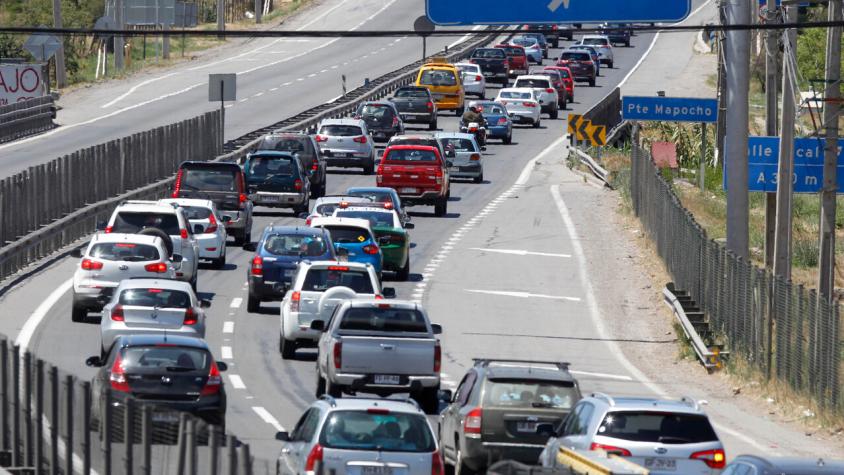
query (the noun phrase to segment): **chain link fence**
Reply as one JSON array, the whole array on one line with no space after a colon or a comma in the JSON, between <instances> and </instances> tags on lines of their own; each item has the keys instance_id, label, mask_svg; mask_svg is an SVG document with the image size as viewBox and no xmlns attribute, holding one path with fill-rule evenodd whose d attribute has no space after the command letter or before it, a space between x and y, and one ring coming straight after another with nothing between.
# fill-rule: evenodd
<instances>
[{"instance_id":1,"label":"chain link fence","mask_svg":"<svg viewBox=\"0 0 844 475\"><path fill-rule=\"evenodd\" d=\"M792 392L810 397L819 408L833 415L844 415L844 397L841 386L844 379L844 335L839 306L819 299L815 291L775 276L770 272L734 255L721 244L709 238L654 165L648 152L634 144L632 151L632 166L630 192L634 211L639 218L674 280L676 288L688 291L708 317L715 335L729 347L733 365L739 364L777 384L785 384Z\"/></svg>"}]
</instances>

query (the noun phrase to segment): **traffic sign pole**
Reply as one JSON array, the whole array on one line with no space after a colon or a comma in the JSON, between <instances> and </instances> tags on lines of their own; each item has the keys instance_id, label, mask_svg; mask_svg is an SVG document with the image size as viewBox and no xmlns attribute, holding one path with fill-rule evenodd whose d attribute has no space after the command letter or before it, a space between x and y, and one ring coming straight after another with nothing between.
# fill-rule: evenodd
<instances>
[{"instance_id":1,"label":"traffic sign pole","mask_svg":"<svg viewBox=\"0 0 844 475\"><path fill-rule=\"evenodd\" d=\"M766 135L775 136L778 132L778 123L777 119L778 109L777 99L778 95L777 75L778 71L778 38L781 32L772 30L766 30L765 81L766 103ZM766 193L765 232L765 265L767 269L773 269L774 246L776 223L776 193ZM766 15L765 22L769 24L776 22L776 8L766 8Z\"/></svg>"},{"instance_id":2,"label":"traffic sign pole","mask_svg":"<svg viewBox=\"0 0 844 475\"><path fill-rule=\"evenodd\" d=\"M66 84L66 79L65 62L63 45L56 51L56 62L55 60L56 70L57 88L63 88ZM54 28L62 28L61 0L53 0L53 10Z\"/></svg>"},{"instance_id":3,"label":"traffic sign pole","mask_svg":"<svg viewBox=\"0 0 844 475\"><path fill-rule=\"evenodd\" d=\"M796 72L792 69L795 62L796 30L790 29L784 32L784 56L782 71L783 76L782 95L782 121L779 148L778 177L793 177L793 172L795 104L793 77ZM793 183L791 179L778 179L777 184L777 196L773 273L788 280L791 276L791 247L793 188ZM784 7L784 22L789 23L798 20L797 7L792 5Z\"/></svg>"}]
</instances>

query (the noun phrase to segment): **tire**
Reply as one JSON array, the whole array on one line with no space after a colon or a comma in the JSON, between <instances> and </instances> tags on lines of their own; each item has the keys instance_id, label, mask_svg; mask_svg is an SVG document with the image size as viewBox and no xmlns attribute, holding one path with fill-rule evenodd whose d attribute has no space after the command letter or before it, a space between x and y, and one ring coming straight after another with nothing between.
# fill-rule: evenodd
<instances>
[{"instance_id":1,"label":"tire","mask_svg":"<svg viewBox=\"0 0 844 475\"><path fill-rule=\"evenodd\" d=\"M309 211L310 205L310 198L307 198L305 202L300 205L295 206L293 209L294 214L298 215L302 213L306 213Z\"/></svg>"},{"instance_id":2,"label":"tire","mask_svg":"<svg viewBox=\"0 0 844 475\"><path fill-rule=\"evenodd\" d=\"M574 98L573 94L568 97L568 103L570 103L570 104L574 102Z\"/></svg>"},{"instance_id":3,"label":"tire","mask_svg":"<svg viewBox=\"0 0 844 475\"><path fill-rule=\"evenodd\" d=\"M549 113L549 117L553 120L556 120L558 117L559 111L558 113L558 108L555 106L553 110Z\"/></svg>"},{"instance_id":4,"label":"tire","mask_svg":"<svg viewBox=\"0 0 844 475\"><path fill-rule=\"evenodd\" d=\"M283 334L280 334L279 339L279 350L283 359L290 360L295 358L296 345L296 341L292 341L286 340Z\"/></svg>"},{"instance_id":5,"label":"tire","mask_svg":"<svg viewBox=\"0 0 844 475\"><path fill-rule=\"evenodd\" d=\"M224 268L226 264L226 249L225 245L223 245L223 249L222 256L219 258L212 260L212 267L219 270Z\"/></svg>"},{"instance_id":6,"label":"tire","mask_svg":"<svg viewBox=\"0 0 844 475\"><path fill-rule=\"evenodd\" d=\"M374 157L368 164L363 167L363 171L364 175L372 175L374 172Z\"/></svg>"},{"instance_id":7,"label":"tire","mask_svg":"<svg viewBox=\"0 0 844 475\"><path fill-rule=\"evenodd\" d=\"M72 322L84 322L87 317L87 313L88 313L86 309L75 305L73 305L72 310Z\"/></svg>"},{"instance_id":8,"label":"tire","mask_svg":"<svg viewBox=\"0 0 844 475\"><path fill-rule=\"evenodd\" d=\"M400 281L408 281L410 274L410 259L409 254L405 264L401 269L396 272L396 278Z\"/></svg>"},{"instance_id":9,"label":"tire","mask_svg":"<svg viewBox=\"0 0 844 475\"><path fill-rule=\"evenodd\" d=\"M462 450L457 446L457 455L455 463L454 474L457 475L474 475L474 471L467 466L463 463L463 459Z\"/></svg>"},{"instance_id":10,"label":"tire","mask_svg":"<svg viewBox=\"0 0 844 475\"><path fill-rule=\"evenodd\" d=\"M483 183L484 179L483 174L482 174L477 177L473 178L473 182L477 184Z\"/></svg>"},{"instance_id":11,"label":"tire","mask_svg":"<svg viewBox=\"0 0 844 475\"><path fill-rule=\"evenodd\" d=\"M163 231L157 228L151 227L146 227L142 229L136 234L143 235L160 237L164 243L165 248L168 254L171 258L173 254L173 245L172 238Z\"/></svg>"},{"instance_id":12,"label":"tire","mask_svg":"<svg viewBox=\"0 0 844 475\"><path fill-rule=\"evenodd\" d=\"M317 399L326 393L326 382L324 378L320 375L317 370L317 382L316 386L315 395Z\"/></svg>"},{"instance_id":13,"label":"tire","mask_svg":"<svg viewBox=\"0 0 844 475\"><path fill-rule=\"evenodd\" d=\"M554 48L559 48L559 39L555 40L554 39L553 44L552 42Z\"/></svg>"},{"instance_id":14,"label":"tire","mask_svg":"<svg viewBox=\"0 0 844 475\"><path fill-rule=\"evenodd\" d=\"M464 114L465 110L465 105L464 107L460 107L456 109L455 108L456 115L457 117L461 117Z\"/></svg>"},{"instance_id":15,"label":"tire","mask_svg":"<svg viewBox=\"0 0 844 475\"><path fill-rule=\"evenodd\" d=\"M630 46L630 41L628 40L626 41L625 41L624 45L629 48Z\"/></svg>"},{"instance_id":16,"label":"tire","mask_svg":"<svg viewBox=\"0 0 844 475\"><path fill-rule=\"evenodd\" d=\"M261 300L249 293L247 300L247 311L251 313L258 313L260 309Z\"/></svg>"},{"instance_id":17,"label":"tire","mask_svg":"<svg viewBox=\"0 0 844 475\"><path fill-rule=\"evenodd\" d=\"M444 199L436 204L435 203L434 212L436 217L442 217L446 215L447 211L447 200Z\"/></svg>"},{"instance_id":18,"label":"tire","mask_svg":"<svg viewBox=\"0 0 844 475\"><path fill-rule=\"evenodd\" d=\"M509 135L503 139L503 144L504 144L508 145L512 143L512 133L511 131Z\"/></svg>"},{"instance_id":19,"label":"tire","mask_svg":"<svg viewBox=\"0 0 844 475\"><path fill-rule=\"evenodd\" d=\"M611 70L614 67L614 63L615 62L611 61L608 64L608 66Z\"/></svg>"},{"instance_id":20,"label":"tire","mask_svg":"<svg viewBox=\"0 0 844 475\"><path fill-rule=\"evenodd\" d=\"M533 125L534 128L540 128L541 124L541 120L537 120Z\"/></svg>"},{"instance_id":21,"label":"tire","mask_svg":"<svg viewBox=\"0 0 844 475\"><path fill-rule=\"evenodd\" d=\"M440 387L437 386L432 388L425 388L418 393L415 398L425 413L431 415L435 415L439 413L439 401L438 394Z\"/></svg>"},{"instance_id":22,"label":"tire","mask_svg":"<svg viewBox=\"0 0 844 475\"><path fill-rule=\"evenodd\" d=\"M437 120L433 120L435 121L429 123L428 125L428 129L429 131L433 131L437 130L438 126L437 125Z\"/></svg>"},{"instance_id":23,"label":"tire","mask_svg":"<svg viewBox=\"0 0 844 475\"><path fill-rule=\"evenodd\" d=\"M595 87L596 83L596 82L595 78L593 78L589 80L589 86L591 87Z\"/></svg>"},{"instance_id":24,"label":"tire","mask_svg":"<svg viewBox=\"0 0 844 475\"><path fill-rule=\"evenodd\" d=\"M340 398L342 395L342 388L338 385L332 383L326 380L325 387L325 393L332 397L336 398Z\"/></svg>"}]
</instances>

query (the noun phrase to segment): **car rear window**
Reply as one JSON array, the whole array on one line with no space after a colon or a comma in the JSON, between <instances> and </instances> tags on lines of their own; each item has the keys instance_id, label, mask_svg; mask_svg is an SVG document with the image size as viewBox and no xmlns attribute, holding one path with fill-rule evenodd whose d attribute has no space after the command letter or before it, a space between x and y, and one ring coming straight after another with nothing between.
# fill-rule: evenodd
<instances>
[{"instance_id":1,"label":"car rear window","mask_svg":"<svg viewBox=\"0 0 844 475\"><path fill-rule=\"evenodd\" d=\"M428 138L412 137L404 137L406 138L391 139L388 145L419 145L424 146L437 147L438 143L436 139L432 137Z\"/></svg>"},{"instance_id":2,"label":"car rear window","mask_svg":"<svg viewBox=\"0 0 844 475\"><path fill-rule=\"evenodd\" d=\"M550 87L548 79L524 79L518 79L514 85L514 87L535 88L546 88Z\"/></svg>"},{"instance_id":3,"label":"car rear window","mask_svg":"<svg viewBox=\"0 0 844 475\"><path fill-rule=\"evenodd\" d=\"M130 243L100 243L93 245L88 255L97 259L113 261L128 261L132 262L137 261L141 262L146 261L156 261L160 259L160 255L157 248L150 245Z\"/></svg>"},{"instance_id":4,"label":"car rear window","mask_svg":"<svg viewBox=\"0 0 844 475\"><path fill-rule=\"evenodd\" d=\"M320 129L319 134L323 135L345 137L358 136L363 135L362 129L358 126L352 125L323 125Z\"/></svg>"},{"instance_id":5,"label":"car rear window","mask_svg":"<svg viewBox=\"0 0 844 475\"><path fill-rule=\"evenodd\" d=\"M569 76L569 71L565 70L556 70L560 75L563 78L568 78Z\"/></svg>"},{"instance_id":6,"label":"car rear window","mask_svg":"<svg viewBox=\"0 0 844 475\"><path fill-rule=\"evenodd\" d=\"M393 149L382 159L386 162L437 162L438 158L435 152L430 150L402 149Z\"/></svg>"},{"instance_id":7,"label":"car rear window","mask_svg":"<svg viewBox=\"0 0 844 475\"><path fill-rule=\"evenodd\" d=\"M315 257L324 255L328 250L328 243L321 236L317 236L297 234L269 234L266 239L263 246L266 251L272 254L282 256L292 256Z\"/></svg>"},{"instance_id":8,"label":"car rear window","mask_svg":"<svg viewBox=\"0 0 844 475\"><path fill-rule=\"evenodd\" d=\"M346 450L397 452L432 452L437 450L433 435L425 417L421 415L384 411L344 411L333 411L327 419L321 433L319 444L327 448Z\"/></svg>"},{"instance_id":9,"label":"car rear window","mask_svg":"<svg viewBox=\"0 0 844 475\"><path fill-rule=\"evenodd\" d=\"M702 415L651 411L615 411L607 413L598 429L597 435L638 442L659 442L665 444L684 444L717 441L718 439L707 417Z\"/></svg>"},{"instance_id":10,"label":"car rear window","mask_svg":"<svg viewBox=\"0 0 844 475\"><path fill-rule=\"evenodd\" d=\"M505 51L508 57L516 57L525 56L524 50L521 48L506 47L504 48L499 48Z\"/></svg>"},{"instance_id":11,"label":"car rear window","mask_svg":"<svg viewBox=\"0 0 844 475\"><path fill-rule=\"evenodd\" d=\"M136 288L123 290L120 295L119 300L119 304L130 306L152 307L173 308L180 308L185 309L190 308L192 303L189 294L183 291L170 289L156 288Z\"/></svg>"},{"instance_id":12,"label":"car rear window","mask_svg":"<svg viewBox=\"0 0 844 475\"><path fill-rule=\"evenodd\" d=\"M478 49L474 51L471 57L476 58L489 58L502 59L506 58L506 53L500 49L496 48L488 48L486 49Z\"/></svg>"},{"instance_id":13,"label":"car rear window","mask_svg":"<svg viewBox=\"0 0 844 475\"><path fill-rule=\"evenodd\" d=\"M486 104L479 106L480 111L485 115L506 115L507 113L502 105L496 104Z\"/></svg>"},{"instance_id":14,"label":"car rear window","mask_svg":"<svg viewBox=\"0 0 844 475\"><path fill-rule=\"evenodd\" d=\"M369 221L371 227L394 227L393 212L366 211L360 210L337 210L334 215L338 217L343 217L365 219Z\"/></svg>"},{"instance_id":15,"label":"car rear window","mask_svg":"<svg viewBox=\"0 0 844 475\"><path fill-rule=\"evenodd\" d=\"M251 156L248 162L248 171L251 181L258 179L270 180L274 177L289 177L294 175L298 175L298 170L293 158L284 156Z\"/></svg>"},{"instance_id":16,"label":"car rear window","mask_svg":"<svg viewBox=\"0 0 844 475\"><path fill-rule=\"evenodd\" d=\"M125 370L154 370L158 372L169 372L176 373L209 369L212 358L208 351L200 348L174 346L168 345L160 346L136 346L124 348L121 355L121 364Z\"/></svg>"},{"instance_id":17,"label":"car rear window","mask_svg":"<svg viewBox=\"0 0 844 475\"><path fill-rule=\"evenodd\" d=\"M181 184L181 188L187 191L197 190L202 191L235 192L238 190L236 180L236 171L230 167L221 168L201 167L189 167L184 169Z\"/></svg>"},{"instance_id":18,"label":"car rear window","mask_svg":"<svg viewBox=\"0 0 844 475\"><path fill-rule=\"evenodd\" d=\"M532 38L517 38L512 40L513 43L524 47L534 47L538 45L538 41L536 39Z\"/></svg>"},{"instance_id":19,"label":"car rear window","mask_svg":"<svg viewBox=\"0 0 844 475\"><path fill-rule=\"evenodd\" d=\"M367 271L360 269L355 269L339 265L326 268L310 268L305 277L302 287L302 291L308 291L321 292L333 287L340 286L348 287L357 293L370 294L375 294L370 277Z\"/></svg>"},{"instance_id":20,"label":"car rear window","mask_svg":"<svg viewBox=\"0 0 844 475\"><path fill-rule=\"evenodd\" d=\"M490 379L485 393L487 403L491 405L526 408L541 408L570 409L578 401L577 392L572 383L560 381L508 379Z\"/></svg>"},{"instance_id":21,"label":"car rear window","mask_svg":"<svg viewBox=\"0 0 844 475\"><path fill-rule=\"evenodd\" d=\"M449 70L427 69L422 72L419 83L424 85L437 86L457 86L457 80L453 71Z\"/></svg>"},{"instance_id":22,"label":"car rear window","mask_svg":"<svg viewBox=\"0 0 844 475\"><path fill-rule=\"evenodd\" d=\"M209 208L197 206L181 206L186 219L191 220L199 220L208 219L213 211Z\"/></svg>"},{"instance_id":23,"label":"car rear window","mask_svg":"<svg viewBox=\"0 0 844 475\"><path fill-rule=\"evenodd\" d=\"M361 228L352 226L333 225L329 226L325 226L328 230L332 238L335 243L362 243L370 239L369 232Z\"/></svg>"},{"instance_id":24,"label":"car rear window","mask_svg":"<svg viewBox=\"0 0 844 475\"><path fill-rule=\"evenodd\" d=\"M126 211L119 212L112 226L112 232L119 233L136 233L145 228L156 228L161 230L167 234L172 236L179 235L180 231L178 219L176 214L147 212L131 212Z\"/></svg>"},{"instance_id":25,"label":"car rear window","mask_svg":"<svg viewBox=\"0 0 844 475\"><path fill-rule=\"evenodd\" d=\"M423 313L415 309L399 308L391 308L388 303L383 305L387 308L375 307L352 307L345 312L339 325L339 330L373 331L426 333L428 329Z\"/></svg>"},{"instance_id":26,"label":"car rear window","mask_svg":"<svg viewBox=\"0 0 844 475\"><path fill-rule=\"evenodd\" d=\"M421 98L428 99L428 94L427 90L417 89L400 89L396 92L395 97L408 98Z\"/></svg>"},{"instance_id":27,"label":"car rear window","mask_svg":"<svg viewBox=\"0 0 844 475\"><path fill-rule=\"evenodd\" d=\"M585 38L582 40L582 44L587 45L604 45L608 44L608 40L600 38Z\"/></svg>"},{"instance_id":28,"label":"car rear window","mask_svg":"<svg viewBox=\"0 0 844 475\"><path fill-rule=\"evenodd\" d=\"M590 61L591 57L589 53L571 52L563 52L560 58L561 60L580 61Z\"/></svg>"},{"instance_id":29,"label":"car rear window","mask_svg":"<svg viewBox=\"0 0 844 475\"><path fill-rule=\"evenodd\" d=\"M533 99L532 95L528 92L508 91L503 91L499 93L501 98L510 99Z\"/></svg>"},{"instance_id":30,"label":"car rear window","mask_svg":"<svg viewBox=\"0 0 844 475\"><path fill-rule=\"evenodd\" d=\"M468 139L462 138L445 138L440 140L444 147L451 145L456 152L477 152L472 141Z\"/></svg>"},{"instance_id":31,"label":"car rear window","mask_svg":"<svg viewBox=\"0 0 844 475\"><path fill-rule=\"evenodd\" d=\"M367 104L360 107L356 113L360 116L365 116L380 120L391 119L395 116L391 107L381 104Z\"/></svg>"},{"instance_id":32,"label":"car rear window","mask_svg":"<svg viewBox=\"0 0 844 475\"><path fill-rule=\"evenodd\" d=\"M391 193L387 191L368 191L348 190L348 195L352 196L368 198L375 202L384 203L393 203L393 197Z\"/></svg>"},{"instance_id":33,"label":"car rear window","mask_svg":"<svg viewBox=\"0 0 844 475\"><path fill-rule=\"evenodd\" d=\"M310 138L302 136L271 136L265 138L259 146L257 151L268 150L289 152L294 154L298 154L301 159L307 159L312 160L317 156Z\"/></svg>"}]
</instances>

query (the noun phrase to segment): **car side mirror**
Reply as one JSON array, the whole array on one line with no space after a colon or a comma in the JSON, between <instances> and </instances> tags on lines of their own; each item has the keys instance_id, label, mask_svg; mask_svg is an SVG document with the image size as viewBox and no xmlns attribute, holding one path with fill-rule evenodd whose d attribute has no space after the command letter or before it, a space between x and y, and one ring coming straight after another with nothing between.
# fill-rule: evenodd
<instances>
[{"instance_id":1,"label":"car side mirror","mask_svg":"<svg viewBox=\"0 0 844 475\"><path fill-rule=\"evenodd\" d=\"M228 370L228 366L227 363L221 361L217 361L219 362L216 362L217 367L220 372L224 372Z\"/></svg>"},{"instance_id":2,"label":"car side mirror","mask_svg":"<svg viewBox=\"0 0 844 475\"><path fill-rule=\"evenodd\" d=\"M171 261L175 263L181 263L183 260L183 256L179 254L173 254L171 257Z\"/></svg>"},{"instance_id":3,"label":"car side mirror","mask_svg":"<svg viewBox=\"0 0 844 475\"><path fill-rule=\"evenodd\" d=\"M200 308L209 308L211 305L211 301L205 299L201 299L203 300L200 300Z\"/></svg>"},{"instance_id":4,"label":"car side mirror","mask_svg":"<svg viewBox=\"0 0 844 475\"><path fill-rule=\"evenodd\" d=\"M196 234L203 234L204 230L204 226L200 224L195 224L193 228L193 233Z\"/></svg>"},{"instance_id":5,"label":"car side mirror","mask_svg":"<svg viewBox=\"0 0 844 475\"><path fill-rule=\"evenodd\" d=\"M447 390L439 390L437 393L437 397L439 401L447 404L451 402L453 398L453 393L451 390L445 389Z\"/></svg>"},{"instance_id":6,"label":"car side mirror","mask_svg":"<svg viewBox=\"0 0 844 475\"><path fill-rule=\"evenodd\" d=\"M446 164L447 167L451 167L453 166L453 162L450 160L446 160L445 164Z\"/></svg>"},{"instance_id":7,"label":"car side mirror","mask_svg":"<svg viewBox=\"0 0 844 475\"><path fill-rule=\"evenodd\" d=\"M96 301L100 304L104 306L111 300L111 295L107 295L103 294L104 295L99 295L96 299Z\"/></svg>"},{"instance_id":8,"label":"car side mirror","mask_svg":"<svg viewBox=\"0 0 844 475\"><path fill-rule=\"evenodd\" d=\"M289 442L290 440L290 436L288 432L284 431L280 431L275 434L275 439L279 441L285 442Z\"/></svg>"},{"instance_id":9,"label":"car side mirror","mask_svg":"<svg viewBox=\"0 0 844 475\"><path fill-rule=\"evenodd\" d=\"M415 225L413 223L407 222L404 226L405 229L414 229L415 227Z\"/></svg>"},{"instance_id":10,"label":"car side mirror","mask_svg":"<svg viewBox=\"0 0 844 475\"><path fill-rule=\"evenodd\" d=\"M482 151L486 151L487 149L487 147L485 146L481 146L480 149Z\"/></svg>"},{"instance_id":11,"label":"car side mirror","mask_svg":"<svg viewBox=\"0 0 844 475\"><path fill-rule=\"evenodd\" d=\"M78 248L75 249L74 249L70 252L70 256L74 258L81 258L83 254L82 253L82 249Z\"/></svg>"},{"instance_id":12,"label":"car side mirror","mask_svg":"<svg viewBox=\"0 0 844 475\"><path fill-rule=\"evenodd\" d=\"M396 293L395 288L389 287L384 287L381 292L383 297L387 299L393 299L396 297Z\"/></svg>"},{"instance_id":13,"label":"car side mirror","mask_svg":"<svg viewBox=\"0 0 844 475\"><path fill-rule=\"evenodd\" d=\"M85 362L86 365L90 367L100 367L104 365L104 363L102 359L98 356L92 356L88 358L87 358Z\"/></svg>"},{"instance_id":14,"label":"car side mirror","mask_svg":"<svg viewBox=\"0 0 844 475\"><path fill-rule=\"evenodd\" d=\"M446 150L445 153L446 158L454 158L456 155L456 153L452 150Z\"/></svg>"},{"instance_id":15,"label":"car side mirror","mask_svg":"<svg viewBox=\"0 0 844 475\"><path fill-rule=\"evenodd\" d=\"M391 242L391 238L388 236L381 236L383 237L379 237L378 240L379 245L383 246L388 244Z\"/></svg>"},{"instance_id":16,"label":"car side mirror","mask_svg":"<svg viewBox=\"0 0 844 475\"><path fill-rule=\"evenodd\" d=\"M431 324L432 332L434 335L438 335L442 334L442 326L439 324Z\"/></svg>"},{"instance_id":17,"label":"car side mirror","mask_svg":"<svg viewBox=\"0 0 844 475\"><path fill-rule=\"evenodd\" d=\"M301 212L303 213L299 213L298 216L299 219L307 219L309 215L309 213L305 212Z\"/></svg>"},{"instance_id":18,"label":"car side mirror","mask_svg":"<svg viewBox=\"0 0 844 475\"><path fill-rule=\"evenodd\" d=\"M324 332L326 328L325 326L325 322L322 320L313 320L310 324L310 328L317 331Z\"/></svg>"},{"instance_id":19,"label":"car side mirror","mask_svg":"<svg viewBox=\"0 0 844 475\"><path fill-rule=\"evenodd\" d=\"M257 249L257 244L253 242L247 242L242 245L243 250L250 252L255 252Z\"/></svg>"},{"instance_id":20,"label":"car side mirror","mask_svg":"<svg viewBox=\"0 0 844 475\"><path fill-rule=\"evenodd\" d=\"M556 432L554 428L553 424L547 423L542 423L537 424L536 431L537 435L545 437L552 437L556 435Z\"/></svg>"},{"instance_id":21,"label":"car side mirror","mask_svg":"<svg viewBox=\"0 0 844 475\"><path fill-rule=\"evenodd\" d=\"M227 223L231 221L232 219L232 217L228 215L223 215L221 219L223 223Z\"/></svg>"}]
</instances>

